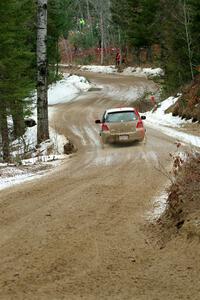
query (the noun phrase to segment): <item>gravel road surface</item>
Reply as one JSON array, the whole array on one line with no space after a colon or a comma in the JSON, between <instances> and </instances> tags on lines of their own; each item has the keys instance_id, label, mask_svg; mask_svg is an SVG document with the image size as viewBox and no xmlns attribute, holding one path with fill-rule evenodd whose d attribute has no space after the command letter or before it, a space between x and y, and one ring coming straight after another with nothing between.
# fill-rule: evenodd
<instances>
[{"instance_id":1,"label":"gravel road surface","mask_svg":"<svg viewBox=\"0 0 200 300\"><path fill-rule=\"evenodd\" d=\"M56 106L51 125L60 133L70 137L79 150L62 165L43 178L4 190L0 192L0 299L49 299L58 300L62 299L77 300L81 299L90 300L114 299L153 300L199 299L199 276L196 269L188 268L187 262L195 266L195 254L189 246L184 251L176 249L182 244L173 244L162 250L154 238L149 235L149 225L146 216L152 209L152 199L165 186L167 179L158 168L170 169L169 153L177 150L173 140L158 131L147 128L147 136L146 143L138 143L127 146L107 145L103 150L99 138L99 129L94 120L100 117L105 109L120 104L119 97L136 89L154 90L157 86L145 79L113 75L86 74L88 78L102 86L102 90L89 92L79 97L73 102Z\"/></svg>"}]
</instances>

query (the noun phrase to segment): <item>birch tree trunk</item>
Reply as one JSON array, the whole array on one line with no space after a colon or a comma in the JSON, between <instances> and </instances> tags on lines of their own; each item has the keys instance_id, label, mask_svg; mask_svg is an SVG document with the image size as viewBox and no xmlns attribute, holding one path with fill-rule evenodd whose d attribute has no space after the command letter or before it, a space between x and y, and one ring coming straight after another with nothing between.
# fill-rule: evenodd
<instances>
[{"instance_id":1,"label":"birch tree trunk","mask_svg":"<svg viewBox=\"0 0 200 300\"><path fill-rule=\"evenodd\" d=\"M38 10L37 17L37 142L40 143L45 140L49 138L48 115L48 96L47 92L48 88L47 83L47 4L48 0L37 0L37 6Z\"/></svg>"},{"instance_id":2,"label":"birch tree trunk","mask_svg":"<svg viewBox=\"0 0 200 300\"><path fill-rule=\"evenodd\" d=\"M86 0L87 12L87 16L90 28L90 30L93 37L92 23L91 17L90 10L89 0Z\"/></svg>"},{"instance_id":3,"label":"birch tree trunk","mask_svg":"<svg viewBox=\"0 0 200 300\"><path fill-rule=\"evenodd\" d=\"M103 13L101 9L100 16L100 23L101 39L101 65L103 65L104 61L104 28L103 17Z\"/></svg>"},{"instance_id":4,"label":"birch tree trunk","mask_svg":"<svg viewBox=\"0 0 200 300\"><path fill-rule=\"evenodd\" d=\"M119 47L120 61L120 65L121 67L122 59L122 53L121 40L121 32L119 26L118 29L118 35Z\"/></svg>"},{"instance_id":5,"label":"birch tree trunk","mask_svg":"<svg viewBox=\"0 0 200 300\"><path fill-rule=\"evenodd\" d=\"M183 3L183 9L184 19L184 23L186 38L187 47L188 51L188 55L190 67L191 76L192 80L194 79L194 75L192 63L192 54L191 47L192 43L191 38L189 31L189 27L190 19L189 21L190 16L189 18L189 13L186 6L186 1L184 0Z\"/></svg>"}]
</instances>

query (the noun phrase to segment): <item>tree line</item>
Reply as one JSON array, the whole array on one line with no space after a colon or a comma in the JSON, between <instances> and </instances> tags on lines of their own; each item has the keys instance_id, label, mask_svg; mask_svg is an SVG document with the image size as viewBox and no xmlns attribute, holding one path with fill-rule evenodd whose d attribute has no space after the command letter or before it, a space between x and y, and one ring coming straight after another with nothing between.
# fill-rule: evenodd
<instances>
[{"instance_id":1,"label":"tree line","mask_svg":"<svg viewBox=\"0 0 200 300\"><path fill-rule=\"evenodd\" d=\"M109 0L105 1L93 0L76 0L75 3L77 12L76 16L86 20L86 24L84 30L77 26L77 30L79 34L77 38L78 43L84 48L100 45L102 49L106 48L110 45L118 47L122 52L127 50L133 54L136 58L134 62L141 63L139 56L140 49L146 49L148 63L155 63L160 66L165 70L165 88L168 93L172 92L185 83L193 79L199 67L200 63L200 0L194 0ZM157 61L153 60L152 55L152 48L157 45L160 52ZM103 62L103 57L100 61Z\"/></svg>"}]
</instances>

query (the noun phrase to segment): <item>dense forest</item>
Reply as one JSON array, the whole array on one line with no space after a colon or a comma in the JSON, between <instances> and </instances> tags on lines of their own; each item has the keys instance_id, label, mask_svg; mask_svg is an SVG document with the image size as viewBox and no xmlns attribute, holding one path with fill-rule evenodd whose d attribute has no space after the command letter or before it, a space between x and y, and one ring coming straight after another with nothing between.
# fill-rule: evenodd
<instances>
[{"instance_id":1,"label":"dense forest","mask_svg":"<svg viewBox=\"0 0 200 300\"><path fill-rule=\"evenodd\" d=\"M146 55L145 63L155 66L161 66L165 71L165 89L168 94L175 92L178 88L191 81L199 73L200 57L200 0L119 0L49 0L47 8L48 13L47 38L48 84L58 79L58 64L60 59L59 44L60 40L64 38L76 49L83 49L100 48L99 59L100 64L106 64L105 48L117 47L123 56L130 55L134 58L134 63L139 65L143 63L141 51ZM37 33L37 1L31 0L8 0L0 2L1 25L0 32L0 93L1 97L0 116L1 154L4 160L9 160L10 154L10 142L23 134L25 129L24 118L30 115L32 101L30 96L37 85L37 53L36 49ZM88 63L92 62L92 56L88 55Z\"/></svg>"}]
</instances>

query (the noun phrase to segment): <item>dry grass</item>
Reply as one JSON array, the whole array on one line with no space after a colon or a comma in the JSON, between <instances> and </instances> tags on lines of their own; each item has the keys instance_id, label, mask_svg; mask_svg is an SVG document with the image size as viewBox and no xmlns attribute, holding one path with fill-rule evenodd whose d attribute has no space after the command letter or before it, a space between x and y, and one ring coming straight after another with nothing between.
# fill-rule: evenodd
<instances>
[{"instance_id":1,"label":"dry grass","mask_svg":"<svg viewBox=\"0 0 200 300\"><path fill-rule=\"evenodd\" d=\"M160 227L160 232L161 240L162 244L166 244L171 238L186 231L188 236L188 228L190 228L190 235L196 235L197 230L196 221L200 215L200 153L190 153L185 163L177 157L174 160L173 172L175 176L175 180L171 185L168 190L169 194L167 204L167 208L164 214L159 218L158 223ZM199 240L200 238L200 231L198 235Z\"/></svg>"},{"instance_id":2,"label":"dry grass","mask_svg":"<svg viewBox=\"0 0 200 300\"><path fill-rule=\"evenodd\" d=\"M171 106L171 110L174 116L178 115L186 119L192 119L195 123L196 121L200 122L200 76L199 74L191 84L186 86L183 90L183 94L182 96L176 104L172 107Z\"/></svg>"}]
</instances>

